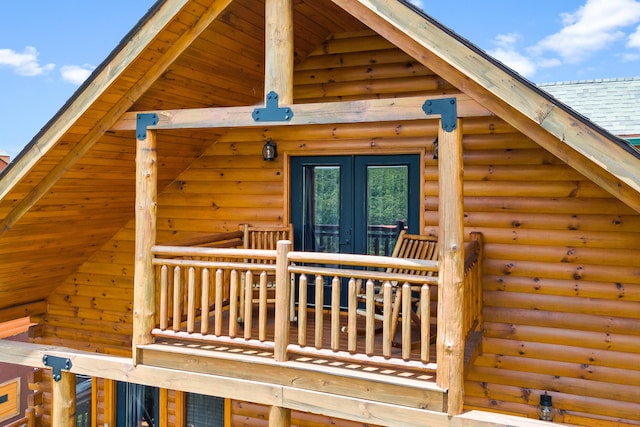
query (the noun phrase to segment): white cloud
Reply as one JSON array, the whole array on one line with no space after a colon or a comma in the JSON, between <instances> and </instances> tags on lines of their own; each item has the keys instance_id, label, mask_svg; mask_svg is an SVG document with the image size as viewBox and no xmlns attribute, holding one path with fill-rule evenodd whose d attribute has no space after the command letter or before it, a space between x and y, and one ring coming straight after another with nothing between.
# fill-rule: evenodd
<instances>
[{"instance_id":1,"label":"white cloud","mask_svg":"<svg viewBox=\"0 0 640 427\"><path fill-rule=\"evenodd\" d=\"M640 50L640 26L638 26L635 32L629 36L629 38L627 46L631 48L639 48Z\"/></svg>"},{"instance_id":2,"label":"white cloud","mask_svg":"<svg viewBox=\"0 0 640 427\"><path fill-rule=\"evenodd\" d=\"M61 70L60 70L63 80L78 85L82 84L89 76L95 67L86 64L82 66L74 65L69 65L61 67Z\"/></svg>"},{"instance_id":3,"label":"white cloud","mask_svg":"<svg viewBox=\"0 0 640 427\"><path fill-rule=\"evenodd\" d=\"M547 51L558 55L566 62L577 63L606 48L612 43L625 37L623 29L640 21L640 2L635 0L587 0L587 2L574 13L565 13L561 15L564 26L560 31L545 38L529 50L532 55L541 56Z\"/></svg>"},{"instance_id":4,"label":"white cloud","mask_svg":"<svg viewBox=\"0 0 640 427\"><path fill-rule=\"evenodd\" d=\"M0 49L0 66L8 66L14 69L14 72L19 75L26 76L35 76L44 74L55 68L55 64L51 64L41 65L38 60L39 53L35 47L27 46L22 54L10 49Z\"/></svg>"},{"instance_id":5,"label":"white cloud","mask_svg":"<svg viewBox=\"0 0 640 427\"><path fill-rule=\"evenodd\" d=\"M411 3L417 7L421 9L424 9L423 5L423 1L421 0L410 0L410 4Z\"/></svg>"},{"instance_id":6,"label":"white cloud","mask_svg":"<svg viewBox=\"0 0 640 427\"><path fill-rule=\"evenodd\" d=\"M498 47L494 50L490 50L488 53L514 70L523 75L528 77L534 74L536 70L535 64L529 59L517 51L516 45L521 36L516 33L510 33L497 35L494 41Z\"/></svg>"}]
</instances>

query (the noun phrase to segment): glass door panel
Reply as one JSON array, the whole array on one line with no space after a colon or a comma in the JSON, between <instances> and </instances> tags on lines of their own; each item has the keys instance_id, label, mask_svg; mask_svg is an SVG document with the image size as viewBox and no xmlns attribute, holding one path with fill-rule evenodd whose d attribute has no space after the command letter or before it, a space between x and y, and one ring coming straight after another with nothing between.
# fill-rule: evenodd
<instances>
[{"instance_id":1,"label":"glass door panel","mask_svg":"<svg viewBox=\"0 0 640 427\"><path fill-rule=\"evenodd\" d=\"M399 233L405 228L408 217L408 203L409 199L408 182L408 166L404 165L396 166L367 166L366 213L367 232L366 237L366 253L372 255L381 255L390 256Z\"/></svg>"},{"instance_id":2,"label":"glass door panel","mask_svg":"<svg viewBox=\"0 0 640 427\"><path fill-rule=\"evenodd\" d=\"M391 255L399 232L404 229L413 233L419 232L419 207L420 171L418 155L394 155L390 156L351 156L295 157L291 158L291 219L294 229L294 248L298 250L323 252ZM346 306L346 286L342 286L341 304ZM330 302L330 290L325 283L325 305ZM310 286L309 293L313 292Z\"/></svg>"}]
</instances>

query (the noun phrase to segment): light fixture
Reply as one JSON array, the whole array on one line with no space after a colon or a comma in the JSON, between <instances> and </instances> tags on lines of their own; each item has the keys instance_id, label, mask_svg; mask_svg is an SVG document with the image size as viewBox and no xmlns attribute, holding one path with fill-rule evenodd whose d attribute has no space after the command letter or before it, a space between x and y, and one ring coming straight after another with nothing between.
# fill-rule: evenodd
<instances>
[{"instance_id":1,"label":"light fixture","mask_svg":"<svg viewBox=\"0 0 640 427\"><path fill-rule=\"evenodd\" d=\"M438 160L438 138L437 135L433 143L432 144L432 150L433 158L434 160Z\"/></svg>"},{"instance_id":2,"label":"light fixture","mask_svg":"<svg viewBox=\"0 0 640 427\"><path fill-rule=\"evenodd\" d=\"M275 142L270 138L269 138L264 145L262 151L263 159L266 161L273 161L277 156L277 147Z\"/></svg>"},{"instance_id":3,"label":"light fixture","mask_svg":"<svg viewBox=\"0 0 640 427\"><path fill-rule=\"evenodd\" d=\"M552 405L552 397L545 392L543 395L540 395L540 401L538 409L539 420L552 421L553 419L554 411Z\"/></svg>"}]
</instances>

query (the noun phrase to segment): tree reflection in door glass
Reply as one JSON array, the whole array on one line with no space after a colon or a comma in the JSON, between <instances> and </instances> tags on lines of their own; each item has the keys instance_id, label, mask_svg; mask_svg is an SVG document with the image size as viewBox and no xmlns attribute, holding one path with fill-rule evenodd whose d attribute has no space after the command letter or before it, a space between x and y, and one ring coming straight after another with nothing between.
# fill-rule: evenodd
<instances>
[{"instance_id":1,"label":"tree reflection in door glass","mask_svg":"<svg viewBox=\"0 0 640 427\"><path fill-rule=\"evenodd\" d=\"M367 217L367 253L373 255L390 255L400 231L406 227L408 215L409 198L408 179L408 166L403 165L395 166L367 166L367 173L366 207Z\"/></svg>"}]
</instances>

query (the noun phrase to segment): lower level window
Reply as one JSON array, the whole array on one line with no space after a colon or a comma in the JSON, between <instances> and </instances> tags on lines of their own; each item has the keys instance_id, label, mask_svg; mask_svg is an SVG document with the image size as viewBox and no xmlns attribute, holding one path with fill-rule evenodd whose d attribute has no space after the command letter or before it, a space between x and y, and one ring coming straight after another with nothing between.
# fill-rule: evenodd
<instances>
[{"instance_id":1,"label":"lower level window","mask_svg":"<svg viewBox=\"0 0 640 427\"><path fill-rule=\"evenodd\" d=\"M130 383L118 382L117 387L117 394L116 411L117 415L116 422L116 427L154 427L158 425L159 397L159 388Z\"/></svg>"},{"instance_id":2,"label":"lower level window","mask_svg":"<svg viewBox=\"0 0 640 427\"><path fill-rule=\"evenodd\" d=\"M191 393L186 394L186 427L213 426L224 426L224 399L222 398Z\"/></svg>"}]
</instances>

